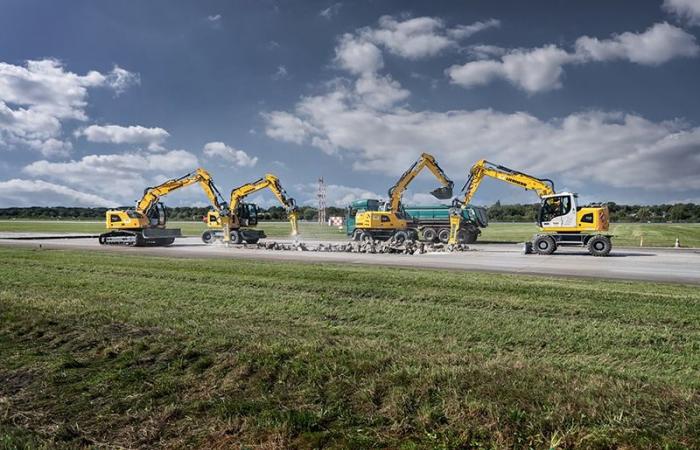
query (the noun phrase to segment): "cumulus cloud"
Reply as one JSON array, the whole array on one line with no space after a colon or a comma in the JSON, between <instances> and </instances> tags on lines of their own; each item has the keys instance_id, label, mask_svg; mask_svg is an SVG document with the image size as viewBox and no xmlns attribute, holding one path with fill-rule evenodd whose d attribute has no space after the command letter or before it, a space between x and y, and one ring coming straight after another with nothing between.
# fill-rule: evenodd
<instances>
[{"instance_id":1,"label":"cumulus cloud","mask_svg":"<svg viewBox=\"0 0 700 450\"><path fill-rule=\"evenodd\" d=\"M132 86L140 84L140 75L137 73L133 73L120 67L115 65L111 72L105 77L105 81L108 86L112 88L117 96L124 92Z\"/></svg>"},{"instance_id":2,"label":"cumulus cloud","mask_svg":"<svg viewBox=\"0 0 700 450\"><path fill-rule=\"evenodd\" d=\"M236 149L221 142L209 142L204 146L203 153L209 157L218 157L232 164L236 167L252 167L257 164L258 158L256 157L250 157L245 151Z\"/></svg>"},{"instance_id":3,"label":"cumulus cloud","mask_svg":"<svg viewBox=\"0 0 700 450\"><path fill-rule=\"evenodd\" d=\"M85 111L89 89L102 86L111 88L118 92L123 91L133 81L133 74L116 66L113 71L105 75L96 71L91 71L84 75L79 75L66 70L59 61L52 59L28 61L22 66L0 62L0 144L7 147L26 147L40 152L46 157L67 155L71 148L71 144L63 139L62 132L63 123L70 120L83 121L88 120Z\"/></svg>"},{"instance_id":4,"label":"cumulus cloud","mask_svg":"<svg viewBox=\"0 0 700 450\"><path fill-rule=\"evenodd\" d=\"M694 36L677 27L664 22L655 24L642 33L635 33L627 32L602 40L593 37L583 36L576 41L576 51L581 57L595 61L627 60L634 63L648 65L658 65L679 57L696 57L700 51Z\"/></svg>"},{"instance_id":5,"label":"cumulus cloud","mask_svg":"<svg viewBox=\"0 0 700 450\"><path fill-rule=\"evenodd\" d=\"M11 179L6 181L0 181L0 206L4 207L59 206L72 205L86 207L113 207L117 205L114 201L94 194L87 193L61 185L40 180L20 179Z\"/></svg>"},{"instance_id":6,"label":"cumulus cloud","mask_svg":"<svg viewBox=\"0 0 700 450\"><path fill-rule=\"evenodd\" d=\"M676 58L697 56L700 51L694 36L677 27L664 22L656 24L641 33L626 32L603 40L586 36L578 38L575 44L575 51L571 52L552 45L531 49L518 49L504 50L497 47L475 47L471 49L472 54L476 53L477 60L460 65L454 65L445 71L453 83L466 87L484 85L496 79L504 79L528 93L542 92L560 88L562 84L563 67L568 64L581 64L597 61L623 60L644 65L659 65ZM490 58L496 55L497 59Z\"/></svg>"},{"instance_id":7,"label":"cumulus cloud","mask_svg":"<svg viewBox=\"0 0 700 450\"><path fill-rule=\"evenodd\" d=\"M344 69L354 74L373 73L382 68L384 64L382 54L379 48L373 43L350 34L346 34L341 37L339 45L336 48L336 62Z\"/></svg>"},{"instance_id":8,"label":"cumulus cloud","mask_svg":"<svg viewBox=\"0 0 700 450\"><path fill-rule=\"evenodd\" d=\"M288 78L289 75L286 66L282 65L279 65L276 70L274 74L270 77L274 80L279 80Z\"/></svg>"},{"instance_id":9,"label":"cumulus cloud","mask_svg":"<svg viewBox=\"0 0 700 450\"><path fill-rule=\"evenodd\" d=\"M440 112L432 111L413 111L403 108L395 108L385 111L374 110L355 104L354 93L339 88L324 95L304 98L297 105L293 112L274 112L269 117L285 114L287 118L284 123L278 122L268 135L277 139L320 147L318 141L332 146L340 156L347 155L355 160L352 168L397 176L416 159L422 150L429 149L445 167L463 168L464 177L469 166L478 159L485 158L526 171L576 183L595 181L610 186L630 188L655 189L660 191L700 189L700 179L697 175L700 164L700 128L694 128L677 121L654 122L638 115L587 111L545 121L525 112L505 113L487 109ZM293 131L280 129L285 124L292 125ZM556 154L556 163L552 164L552 156Z\"/></svg>"},{"instance_id":10,"label":"cumulus cloud","mask_svg":"<svg viewBox=\"0 0 700 450\"><path fill-rule=\"evenodd\" d=\"M400 84L389 76L378 76L374 74L366 74L357 79L355 86L355 90L362 99L364 103L373 108L382 109L389 107L400 101L404 100L410 95L409 91L402 88Z\"/></svg>"},{"instance_id":11,"label":"cumulus cloud","mask_svg":"<svg viewBox=\"0 0 700 450\"><path fill-rule=\"evenodd\" d=\"M700 3L696 0L664 0L662 7L670 13L675 15L680 18L688 21L689 24L694 25L700 25Z\"/></svg>"},{"instance_id":12,"label":"cumulus cloud","mask_svg":"<svg viewBox=\"0 0 700 450\"><path fill-rule=\"evenodd\" d=\"M199 164L196 156L184 150L172 150L162 153L131 152L118 154L88 155L80 159L63 162L53 162L45 160L36 161L24 167L21 171L29 176L48 179L89 194L104 195L106 185L113 198L123 204L140 197L145 187L155 185L169 178L178 177L195 169Z\"/></svg>"},{"instance_id":13,"label":"cumulus cloud","mask_svg":"<svg viewBox=\"0 0 700 450\"><path fill-rule=\"evenodd\" d=\"M75 132L76 136L85 136L88 141L100 143L127 144L136 144L145 145L151 150L164 150L161 144L165 141L169 135L167 131L158 127L149 128L140 126L99 125L92 125Z\"/></svg>"}]
</instances>

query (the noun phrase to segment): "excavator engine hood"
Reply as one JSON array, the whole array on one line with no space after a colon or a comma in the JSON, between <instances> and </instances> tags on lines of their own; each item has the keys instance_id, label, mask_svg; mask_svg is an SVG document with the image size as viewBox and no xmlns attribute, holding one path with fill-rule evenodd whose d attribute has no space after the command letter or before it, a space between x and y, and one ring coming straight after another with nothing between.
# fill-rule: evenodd
<instances>
[{"instance_id":1,"label":"excavator engine hood","mask_svg":"<svg viewBox=\"0 0 700 450\"><path fill-rule=\"evenodd\" d=\"M449 199L451 198L453 194L453 190L452 186L444 186L446 187L441 187L431 191L431 194L438 199L445 200L445 199Z\"/></svg>"}]
</instances>

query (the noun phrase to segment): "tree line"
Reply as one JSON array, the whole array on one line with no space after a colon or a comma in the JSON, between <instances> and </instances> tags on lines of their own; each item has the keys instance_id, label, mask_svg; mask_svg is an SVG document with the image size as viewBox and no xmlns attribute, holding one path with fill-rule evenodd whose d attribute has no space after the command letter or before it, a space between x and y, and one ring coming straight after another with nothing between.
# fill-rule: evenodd
<instances>
[{"instance_id":1,"label":"tree line","mask_svg":"<svg viewBox=\"0 0 700 450\"><path fill-rule=\"evenodd\" d=\"M658 205L622 205L614 203L608 203L612 222L700 222L700 205L691 203L664 204ZM0 219L28 219L103 220L107 208L59 207L12 207L10 208L0 208ZM534 222L539 208L539 204L520 204L502 205L499 201L487 208L490 222ZM166 207L169 219L184 221L200 221L210 207ZM284 208L280 206L275 206L265 209L259 207L258 216L260 221L284 221L287 217ZM299 211L300 220L313 221L317 220L317 208L310 206L300 206ZM326 211L327 217L338 216L345 216L345 208L328 207Z\"/></svg>"}]
</instances>

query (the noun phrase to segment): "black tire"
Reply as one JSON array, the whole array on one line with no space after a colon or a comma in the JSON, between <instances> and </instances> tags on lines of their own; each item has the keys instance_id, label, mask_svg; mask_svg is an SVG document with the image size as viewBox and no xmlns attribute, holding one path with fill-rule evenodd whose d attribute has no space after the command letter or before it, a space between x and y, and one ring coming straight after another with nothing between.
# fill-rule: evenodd
<instances>
[{"instance_id":1,"label":"black tire","mask_svg":"<svg viewBox=\"0 0 700 450\"><path fill-rule=\"evenodd\" d=\"M202 241L206 244L211 244L215 242L216 241L216 237L214 233L215 232L209 231L211 230L207 230L202 233L201 237Z\"/></svg>"},{"instance_id":2,"label":"black tire","mask_svg":"<svg viewBox=\"0 0 700 450\"><path fill-rule=\"evenodd\" d=\"M543 235L545 236L537 236L533 243L533 250L537 253L543 255L548 255L553 254L557 247L555 240L550 236Z\"/></svg>"},{"instance_id":3,"label":"black tire","mask_svg":"<svg viewBox=\"0 0 700 450\"><path fill-rule=\"evenodd\" d=\"M439 241L446 244L449 240L450 234L450 230L446 228L439 230L438 235L438 237Z\"/></svg>"},{"instance_id":4,"label":"black tire","mask_svg":"<svg viewBox=\"0 0 700 450\"><path fill-rule=\"evenodd\" d=\"M612 246L610 239L606 236L601 235L597 235L588 240L588 250L591 255L601 257L606 256L610 253Z\"/></svg>"},{"instance_id":5,"label":"black tire","mask_svg":"<svg viewBox=\"0 0 700 450\"><path fill-rule=\"evenodd\" d=\"M423 240L429 242L434 242L438 239L438 235L437 231L433 228L428 227L422 230Z\"/></svg>"},{"instance_id":6,"label":"black tire","mask_svg":"<svg viewBox=\"0 0 700 450\"><path fill-rule=\"evenodd\" d=\"M362 230L358 229L355 229L352 234L351 239L351 240L356 241L360 241L360 237L362 233Z\"/></svg>"},{"instance_id":7,"label":"black tire","mask_svg":"<svg viewBox=\"0 0 700 450\"><path fill-rule=\"evenodd\" d=\"M477 230L464 229L459 231L464 231L465 236L463 240L459 240L460 243L468 244L472 244L476 242L477 240L478 234L479 234Z\"/></svg>"},{"instance_id":8,"label":"black tire","mask_svg":"<svg viewBox=\"0 0 700 450\"><path fill-rule=\"evenodd\" d=\"M374 240L374 239L370 233L365 231L361 231L359 234L358 240L363 243L367 243L375 241Z\"/></svg>"},{"instance_id":9,"label":"black tire","mask_svg":"<svg viewBox=\"0 0 700 450\"><path fill-rule=\"evenodd\" d=\"M408 233L404 231L397 231L393 236L392 238L394 242L395 243L399 245L403 244L404 243L409 239Z\"/></svg>"},{"instance_id":10,"label":"black tire","mask_svg":"<svg viewBox=\"0 0 700 450\"><path fill-rule=\"evenodd\" d=\"M237 230L232 230L230 233L230 243L233 244L238 244L242 243L242 238L241 233Z\"/></svg>"}]
</instances>

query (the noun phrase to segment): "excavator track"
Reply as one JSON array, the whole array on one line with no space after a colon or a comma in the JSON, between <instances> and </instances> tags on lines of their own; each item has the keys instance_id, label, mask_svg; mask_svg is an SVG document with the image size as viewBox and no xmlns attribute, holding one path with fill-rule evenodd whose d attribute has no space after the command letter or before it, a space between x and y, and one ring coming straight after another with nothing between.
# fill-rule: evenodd
<instances>
[{"instance_id":1,"label":"excavator track","mask_svg":"<svg viewBox=\"0 0 700 450\"><path fill-rule=\"evenodd\" d=\"M151 236L144 236L142 232L134 232L123 230L106 232L99 236L98 240L101 245L136 247L146 246L150 247L159 246L167 246L173 243L176 237L170 236L153 237Z\"/></svg>"}]
</instances>

